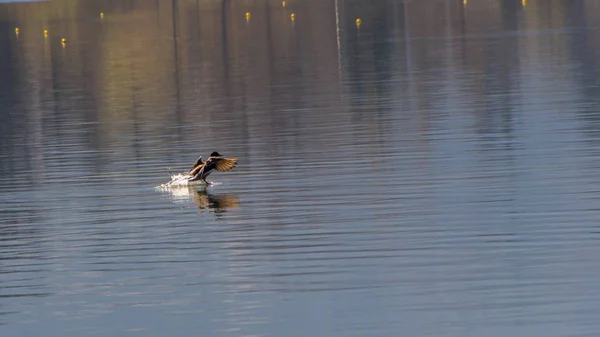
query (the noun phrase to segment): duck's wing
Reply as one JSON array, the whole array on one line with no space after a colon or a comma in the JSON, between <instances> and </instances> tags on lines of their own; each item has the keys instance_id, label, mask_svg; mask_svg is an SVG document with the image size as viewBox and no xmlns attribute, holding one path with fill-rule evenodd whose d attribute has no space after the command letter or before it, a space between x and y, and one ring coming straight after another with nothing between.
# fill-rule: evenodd
<instances>
[{"instance_id":1,"label":"duck's wing","mask_svg":"<svg viewBox=\"0 0 600 337\"><path fill-rule=\"evenodd\" d=\"M195 163L194 162L194 167L199 165L203 164L202 157L203 156L199 156Z\"/></svg>"},{"instance_id":2,"label":"duck's wing","mask_svg":"<svg viewBox=\"0 0 600 337\"><path fill-rule=\"evenodd\" d=\"M188 172L188 174L193 175L196 173L192 173L195 171L200 168L198 167L203 164L202 157L201 155L196 161L193 166Z\"/></svg>"},{"instance_id":3,"label":"duck's wing","mask_svg":"<svg viewBox=\"0 0 600 337\"><path fill-rule=\"evenodd\" d=\"M215 164L214 159L215 158L209 157L206 162L194 169L191 174L193 177L188 180L190 181L194 181L202 179L206 177L215 168Z\"/></svg>"},{"instance_id":4,"label":"duck's wing","mask_svg":"<svg viewBox=\"0 0 600 337\"><path fill-rule=\"evenodd\" d=\"M194 169L196 166L204 164L204 162L202 160L202 156L200 156L200 158L199 156L197 160L196 158L196 162L195 162L193 167L192 165L192 169Z\"/></svg>"},{"instance_id":5,"label":"duck's wing","mask_svg":"<svg viewBox=\"0 0 600 337\"><path fill-rule=\"evenodd\" d=\"M236 165L239 159L235 158L214 158L214 168L218 171L222 172L226 172L232 170Z\"/></svg>"},{"instance_id":6,"label":"duck's wing","mask_svg":"<svg viewBox=\"0 0 600 337\"><path fill-rule=\"evenodd\" d=\"M206 169L210 164L208 160L204 164L200 165L191 171L190 171L189 175L193 176L187 180L189 181L195 181L200 179L204 176L204 172L208 172Z\"/></svg>"},{"instance_id":7,"label":"duck's wing","mask_svg":"<svg viewBox=\"0 0 600 337\"><path fill-rule=\"evenodd\" d=\"M191 169L188 173L188 175L193 176L197 175L202 169L205 165L204 163L203 163Z\"/></svg>"}]
</instances>

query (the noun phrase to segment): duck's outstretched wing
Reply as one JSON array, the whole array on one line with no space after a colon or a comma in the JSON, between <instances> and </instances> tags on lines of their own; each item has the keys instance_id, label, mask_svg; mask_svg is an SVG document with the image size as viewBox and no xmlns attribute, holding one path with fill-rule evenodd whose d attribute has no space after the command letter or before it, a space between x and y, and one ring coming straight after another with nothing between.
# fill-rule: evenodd
<instances>
[{"instance_id":1,"label":"duck's outstretched wing","mask_svg":"<svg viewBox=\"0 0 600 337\"><path fill-rule=\"evenodd\" d=\"M196 171L200 168L198 167L203 164L202 157L201 155L196 161L193 166L188 172L189 175L193 175L195 174L194 171Z\"/></svg>"},{"instance_id":2,"label":"duck's outstretched wing","mask_svg":"<svg viewBox=\"0 0 600 337\"><path fill-rule=\"evenodd\" d=\"M189 179L187 180L189 181L196 181L201 179L205 179L212 170L214 170L215 166L214 158L209 157L206 162L205 162L201 165L200 165L189 174L193 177Z\"/></svg>"},{"instance_id":3,"label":"duck's outstretched wing","mask_svg":"<svg viewBox=\"0 0 600 337\"><path fill-rule=\"evenodd\" d=\"M191 171L189 175L193 176L187 180L190 181L196 181L201 179L205 176L205 172L209 172L211 170L207 170L207 166L211 166L211 165L208 160L203 164L198 166L198 167Z\"/></svg>"},{"instance_id":4,"label":"duck's outstretched wing","mask_svg":"<svg viewBox=\"0 0 600 337\"><path fill-rule=\"evenodd\" d=\"M236 165L239 159L235 158L215 158L214 161L214 165L216 170L222 172L226 172L232 170Z\"/></svg>"},{"instance_id":5,"label":"duck's outstretched wing","mask_svg":"<svg viewBox=\"0 0 600 337\"><path fill-rule=\"evenodd\" d=\"M201 170L205 163L205 162L202 161L202 156L199 156L194 165L188 172L188 175L193 176L197 175L200 170Z\"/></svg>"},{"instance_id":6,"label":"duck's outstretched wing","mask_svg":"<svg viewBox=\"0 0 600 337\"><path fill-rule=\"evenodd\" d=\"M188 173L189 176L194 176L198 174L202 169L205 165L206 164L201 164L191 169Z\"/></svg>"},{"instance_id":7,"label":"duck's outstretched wing","mask_svg":"<svg viewBox=\"0 0 600 337\"><path fill-rule=\"evenodd\" d=\"M198 166L199 165L203 164L202 157L203 156L199 156L195 163L194 162L194 167Z\"/></svg>"}]
</instances>

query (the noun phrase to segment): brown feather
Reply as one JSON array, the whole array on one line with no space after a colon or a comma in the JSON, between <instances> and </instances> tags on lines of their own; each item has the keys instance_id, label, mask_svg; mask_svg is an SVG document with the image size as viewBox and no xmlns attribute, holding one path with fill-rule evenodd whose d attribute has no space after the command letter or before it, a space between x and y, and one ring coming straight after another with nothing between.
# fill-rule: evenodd
<instances>
[{"instance_id":1,"label":"brown feather","mask_svg":"<svg viewBox=\"0 0 600 337\"><path fill-rule=\"evenodd\" d=\"M237 158L220 158L215 160L215 168L217 171L224 172L232 170L236 165L238 160Z\"/></svg>"}]
</instances>

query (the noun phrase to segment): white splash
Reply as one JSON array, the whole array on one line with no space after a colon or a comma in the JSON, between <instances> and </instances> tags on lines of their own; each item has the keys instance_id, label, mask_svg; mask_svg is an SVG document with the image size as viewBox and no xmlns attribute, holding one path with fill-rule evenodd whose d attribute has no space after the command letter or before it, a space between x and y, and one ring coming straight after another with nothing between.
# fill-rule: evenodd
<instances>
[{"instance_id":1,"label":"white splash","mask_svg":"<svg viewBox=\"0 0 600 337\"><path fill-rule=\"evenodd\" d=\"M186 173L171 174L171 181L168 182L155 187L156 190L161 191L168 191L174 194L181 194L188 191L187 187L204 188L209 186L201 180L191 182L188 180L192 177ZM211 182L211 185L218 185L218 183Z\"/></svg>"},{"instance_id":2,"label":"white splash","mask_svg":"<svg viewBox=\"0 0 600 337\"><path fill-rule=\"evenodd\" d=\"M204 182L200 181L189 182L190 175L183 173L179 173L171 175L171 181L168 182L155 187L158 190L165 191L169 190L173 190L174 188L191 186L206 185Z\"/></svg>"}]
</instances>

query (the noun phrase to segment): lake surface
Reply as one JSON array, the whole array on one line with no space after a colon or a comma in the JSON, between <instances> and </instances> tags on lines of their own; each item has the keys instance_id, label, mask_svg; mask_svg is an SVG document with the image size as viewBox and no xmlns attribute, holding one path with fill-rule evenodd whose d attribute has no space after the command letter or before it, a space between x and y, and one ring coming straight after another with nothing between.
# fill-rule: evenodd
<instances>
[{"instance_id":1,"label":"lake surface","mask_svg":"<svg viewBox=\"0 0 600 337\"><path fill-rule=\"evenodd\" d=\"M352 1L348 0L242 1L60 1L0 4L0 335L10 336L596 336L600 328L600 46L600 5L595 1ZM230 173L213 173L210 188L154 189L214 150L239 159L239 165Z\"/></svg>"}]
</instances>

